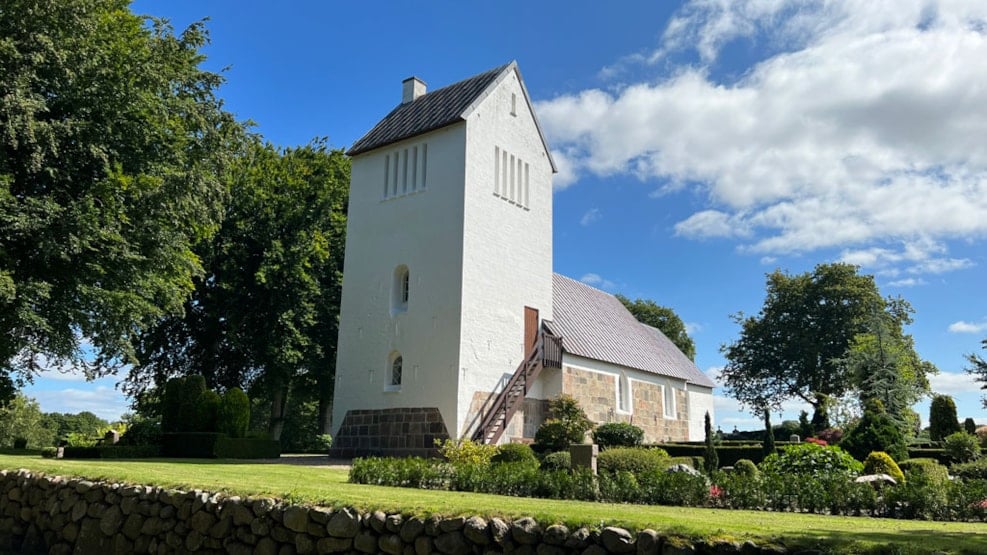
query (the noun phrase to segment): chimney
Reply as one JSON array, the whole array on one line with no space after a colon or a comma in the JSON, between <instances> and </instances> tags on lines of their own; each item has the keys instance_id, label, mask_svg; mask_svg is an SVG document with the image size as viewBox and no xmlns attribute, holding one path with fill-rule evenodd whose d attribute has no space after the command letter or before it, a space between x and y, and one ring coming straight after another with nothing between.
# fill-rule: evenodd
<instances>
[{"instance_id":1,"label":"chimney","mask_svg":"<svg viewBox=\"0 0 987 555\"><path fill-rule=\"evenodd\" d=\"M416 77L410 77L401 82L403 86L402 97L402 104L408 103L413 101L424 95L426 92L426 84Z\"/></svg>"}]
</instances>

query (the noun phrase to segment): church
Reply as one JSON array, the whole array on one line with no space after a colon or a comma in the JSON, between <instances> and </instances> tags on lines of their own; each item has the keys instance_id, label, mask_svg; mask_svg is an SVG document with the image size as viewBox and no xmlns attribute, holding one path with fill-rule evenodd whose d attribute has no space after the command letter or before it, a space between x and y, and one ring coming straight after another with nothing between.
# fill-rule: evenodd
<instances>
[{"instance_id":1,"label":"church","mask_svg":"<svg viewBox=\"0 0 987 555\"><path fill-rule=\"evenodd\" d=\"M645 442L702 440L704 413L713 414L713 383L661 331L638 322L613 295L552 272L552 178L556 168L515 61L430 92L418 77L403 80L401 102L348 150L352 165L333 410L333 455L349 457L363 455L426 455L434 452L434 440L468 438L487 443L530 440L546 417L548 400L562 393L572 395L595 423L629 422L645 430Z\"/></svg>"}]
</instances>

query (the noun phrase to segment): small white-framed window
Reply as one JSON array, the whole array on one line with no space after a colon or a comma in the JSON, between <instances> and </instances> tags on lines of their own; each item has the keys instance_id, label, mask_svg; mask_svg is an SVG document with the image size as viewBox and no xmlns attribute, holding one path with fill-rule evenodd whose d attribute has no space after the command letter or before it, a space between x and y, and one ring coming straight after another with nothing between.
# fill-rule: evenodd
<instances>
[{"instance_id":1,"label":"small white-framed window","mask_svg":"<svg viewBox=\"0 0 987 555\"><path fill-rule=\"evenodd\" d=\"M385 387L385 391L398 391L401 389L403 374L403 357L398 353L393 353L390 359L387 371L387 379Z\"/></svg>"},{"instance_id":2,"label":"small white-framed window","mask_svg":"<svg viewBox=\"0 0 987 555\"><path fill-rule=\"evenodd\" d=\"M676 419L675 400L675 395L674 388L670 385L665 385L663 388L664 397L663 395L664 416L669 419Z\"/></svg>"},{"instance_id":3,"label":"small white-framed window","mask_svg":"<svg viewBox=\"0 0 987 555\"><path fill-rule=\"evenodd\" d=\"M626 413L631 411L631 405L630 401L631 397L630 384L626 374L622 372L621 374L616 377L616 383L617 405L618 410Z\"/></svg>"},{"instance_id":4,"label":"small white-framed window","mask_svg":"<svg viewBox=\"0 0 987 555\"><path fill-rule=\"evenodd\" d=\"M512 93L511 96L511 106L510 115L515 116L517 116L517 97L516 93Z\"/></svg>"},{"instance_id":5,"label":"small white-framed window","mask_svg":"<svg viewBox=\"0 0 987 555\"><path fill-rule=\"evenodd\" d=\"M402 312L406 312L408 307L408 303L410 296L410 273L408 267L402 264L396 267L394 271L392 290L392 314L396 314Z\"/></svg>"}]
</instances>

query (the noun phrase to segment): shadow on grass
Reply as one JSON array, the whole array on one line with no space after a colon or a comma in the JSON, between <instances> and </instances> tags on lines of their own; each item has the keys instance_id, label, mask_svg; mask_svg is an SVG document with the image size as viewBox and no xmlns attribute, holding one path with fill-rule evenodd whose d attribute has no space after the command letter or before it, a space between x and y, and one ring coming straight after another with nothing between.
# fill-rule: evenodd
<instances>
[{"instance_id":1,"label":"shadow on grass","mask_svg":"<svg viewBox=\"0 0 987 555\"><path fill-rule=\"evenodd\" d=\"M898 554L939 552L975 555L987 554L987 523L982 533L963 533L943 531L935 522L928 522L929 528L901 530L895 524L900 521L893 519L871 519L866 522L871 526L879 522L887 524L887 530L859 530L855 531L805 530L801 532L789 532L785 534L785 542L789 547L810 548L826 547L827 551L832 549L839 553L888 553Z\"/></svg>"}]
</instances>

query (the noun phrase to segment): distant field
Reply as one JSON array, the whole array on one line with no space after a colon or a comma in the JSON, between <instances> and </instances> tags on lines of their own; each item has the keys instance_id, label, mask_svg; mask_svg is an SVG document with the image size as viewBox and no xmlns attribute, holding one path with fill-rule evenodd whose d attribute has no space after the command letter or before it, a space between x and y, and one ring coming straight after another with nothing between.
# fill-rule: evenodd
<instances>
[{"instance_id":1,"label":"distant field","mask_svg":"<svg viewBox=\"0 0 987 555\"><path fill-rule=\"evenodd\" d=\"M650 528L662 533L692 538L744 540L779 543L789 546L814 547L838 553L987 553L987 523L955 523L827 516L801 514L653 506L624 505L508 497L491 495L396 488L349 484L346 470L267 463L197 460L103 461L97 460L50 460L35 456L0 454L0 469L24 468L53 475L78 476L183 489L194 488L247 495L273 496L293 502L334 506L341 505L421 515L436 514L446 515L475 514L508 517L532 516L544 523L560 522L572 526L616 525L635 530Z\"/></svg>"}]
</instances>

